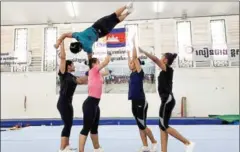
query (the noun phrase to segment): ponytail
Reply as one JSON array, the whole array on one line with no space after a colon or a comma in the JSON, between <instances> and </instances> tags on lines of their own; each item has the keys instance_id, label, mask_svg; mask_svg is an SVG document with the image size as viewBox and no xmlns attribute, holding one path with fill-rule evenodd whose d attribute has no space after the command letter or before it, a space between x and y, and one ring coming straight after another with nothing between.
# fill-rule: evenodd
<instances>
[{"instance_id":1,"label":"ponytail","mask_svg":"<svg viewBox=\"0 0 240 152\"><path fill-rule=\"evenodd\" d=\"M176 58L177 56L177 54L175 53L165 53L165 57L168 59L168 63L166 64L171 65L172 65L172 64Z\"/></svg>"}]
</instances>

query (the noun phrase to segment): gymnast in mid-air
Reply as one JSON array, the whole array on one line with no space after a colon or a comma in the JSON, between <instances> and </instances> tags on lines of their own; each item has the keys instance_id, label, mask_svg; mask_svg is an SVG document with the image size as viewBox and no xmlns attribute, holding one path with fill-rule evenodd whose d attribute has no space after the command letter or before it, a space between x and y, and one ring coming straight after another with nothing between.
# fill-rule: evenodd
<instances>
[{"instance_id":1,"label":"gymnast in mid-air","mask_svg":"<svg viewBox=\"0 0 240 152\"><path fill-rule=\"evenodd\" d=\"M133 9L133 3L131 2L126 5L120 8L113 13L107 16L105 16L96 21L92 26L88 28L81 32L75 32L65 33L60 36L57 41L55 45L56 50L60 45L61 43L65 38L74 38L78 41L76 42L72 42L70 45L70 51L75 54L80 52L83 49L88 55L88 59L91 59L93 54L92 46L98 39L103 37L110 33L115 26L119 23L123 21L128 15L132 13ZM127 9L126 13L123 12Z\"/></svg>"}]
</instances>

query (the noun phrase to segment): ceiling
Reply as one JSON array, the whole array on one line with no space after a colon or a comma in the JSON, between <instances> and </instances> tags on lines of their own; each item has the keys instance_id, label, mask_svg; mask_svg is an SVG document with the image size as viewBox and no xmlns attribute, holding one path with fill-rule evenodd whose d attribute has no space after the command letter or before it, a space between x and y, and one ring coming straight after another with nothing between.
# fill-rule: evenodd
<instances>
[{"instance_id":1,"label":"ceiling","mask_svg":"<svg viewBox=\"0 0 240 152\"><path fill-rule=\"evenodd\" d=\"M65 2L2 2L1 9L1 25L14 25L37 24L46 24L49 19L54 23L75 22L93 22L99 18L103 16L111 13L120 7L126 4L125 2L73 2L72 6L70 1L70 6ZM228 15L239 14L239 2L179 2L163 2L162 9L160 13L156 13L154 10L154 6L156 6L156 2L134 2L135 11L126 19L129 20L149 19L160 18L170 18L181 17L184 10L189 17L204 16ZM75 8L76 17L71 17L67 6Z\"/></svg>"}]
</instances>

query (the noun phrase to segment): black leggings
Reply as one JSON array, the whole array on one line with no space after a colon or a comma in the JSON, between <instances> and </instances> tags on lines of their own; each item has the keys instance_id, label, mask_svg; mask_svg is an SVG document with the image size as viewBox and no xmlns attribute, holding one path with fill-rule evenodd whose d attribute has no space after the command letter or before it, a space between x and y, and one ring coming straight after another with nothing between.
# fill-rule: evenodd
<instances>
[{"instance_id":1,"label":"black leggings","mask_svg":"<svg viewBox=\"0 0 240 152\"><path fill-rule=\"evenodd\" d=\"M175 100L173 94L168 94L170 95L160 95L162 102L160 107L159 116L159 126L164 132L168 127L169 129L169 121L173 110L175 106Z\"/></svg>"},{"instance_id":2,"label":"black leggings","mask_svg":"<svg viewBox=\"0 0 240 152\"><path fill-rule=\"evenodd\" d=\"M57 108L61 116L61 118L64 124L64 127L61 134L61 137L69 137L70 135L73 122L73 107L71 101L65 100L67 99L62 99L60 98L57 104Z\"/></svg>"},{"instance_id":3,"label":"black leggings","mask_svg":"<svg viewBox=\"0 0 240 152\"><path fill-rule=\"evenodd\" d=\"M112 30L120 21L117 16L116 13L113 13L107 16L105 16L96 21L92 26L98 33L99 37L100 38L105 36L112 31Z\"/></svg>"},{"instance_id":4,"label":"black leggings","mask_svg":"<svg viewBox=\"0 0 240 152\"><path fill-rule=\"evenodd\" d=\"M146 100L132 100L132 112L134 116L138 126L140 130L142 130L146 129L146 120L147 116L148 104Z\"/></svg>"},{"instance_id":5,"label":"black leggings","mask_svg":"<svg viewBox=\"0 0 240 152\"><path fill-rule=\"evenodd\" d=\"M91 97L88 97L84 102L82 107L83 113L83 127L81 131L81 134L87 136L91 131L91 134L98 134L98 128L100 116L100 112L99 103L100 99L95 98Z\"/></svg>"}]
</instances>

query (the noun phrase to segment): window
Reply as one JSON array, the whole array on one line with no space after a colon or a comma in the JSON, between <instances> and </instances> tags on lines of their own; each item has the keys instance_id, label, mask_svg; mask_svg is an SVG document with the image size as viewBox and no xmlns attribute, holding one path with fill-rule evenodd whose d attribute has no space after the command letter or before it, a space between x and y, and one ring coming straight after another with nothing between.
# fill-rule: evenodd
<instances>
[{"instance_id":1,"label":"window","mask_svg":"<svg viewBox=\"0 0 240 152\"><path fill-rule=\"evenodd\" d=\"M28 29L24 28L19 28L15 29L14 49L14 53L16 60L13 62L19 62L17 63L22 62L22 63L25 62L26 64L27 60L27 41Z\"/></svg>"},{"instance_id":2,"label":"window","mask_svg":"<svg viewBox=\"0 0 240 152\"><path fill-rule=\"evenodd\" d=\"M222 53L218 53L222 51L227 49L226 36L225 24L225 20L211 20L210 22L211 26L211 30L212 44L212 49L214 50L218 50L219 52L217 52L219 55L214 54L214 60L227 60L228 56L226 55L222 55Z\"/></svg>"},{"instance_id":3,"label":"window","mask_svg":"<svg viewBox=\"0 0 240 152\"><path fill-rule=\"evenodd\" d=\"M56 66L56 52L57 52L55 48L54 47L55 42L56 44L57 36L57 29L56 27L53 27L49 28L45 28L44 31L44 60L43 58L44 63L43 68L44 66L43 70L46 71L51 71L55 70Z\"/></svg>"},{"instance_id":4,"label":"window","mask_svg":"<svg viewBox=\"0 0 240 152\"><path fill-rule=\"evenodd\" d=\"M191 25L190 21L180 21L182 22L177 22L177 36L178 46L178 50L179 54L178 55L180 60L192 60L192 55L191 53L187 53L187 52L191 52L192 48L191 31Z\"/></svg>"}]
</instances>

